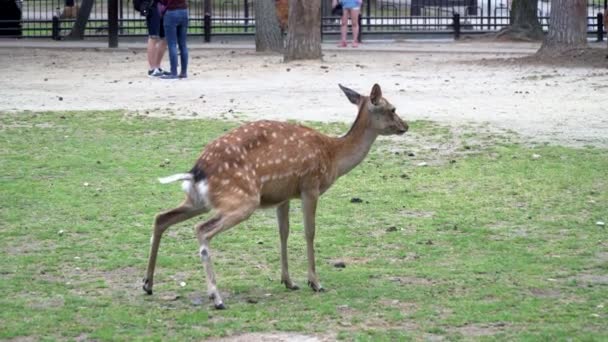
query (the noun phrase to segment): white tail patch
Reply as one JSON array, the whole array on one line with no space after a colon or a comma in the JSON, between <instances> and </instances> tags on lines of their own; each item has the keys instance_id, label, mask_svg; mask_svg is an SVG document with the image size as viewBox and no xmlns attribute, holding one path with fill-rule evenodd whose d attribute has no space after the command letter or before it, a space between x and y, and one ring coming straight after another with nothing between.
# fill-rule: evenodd
<instances>
[{"instance_id":1,"label":"white tail patch","mask_svg":"<svg viewBox=\"0 0 608 342\"><path fill-rule=\"evenodd\" d=\"M193 181L189 180L185 180L182 184L182 188L185 193L190 197L194 204L203 206L205 207L209 207L209 189L207 180L203 180L197 183L193 183Z\"/></svg>"},{"instance_id":2,"label":"white tail patch","mask_svg":"<svg viewBox=\"0 0 608 342\"><path fill-rule=\"evenodd\" d=\"M161 184L166 184L178 181L183 181L181 186L183 190L191 199L194 204L199 205L204 207L208 207L209 203L209 189L207 180L203 180L194 184L193 175L189 173L181 173L158 179Z\"/></svg>"},{"instance_id":3,"label":"white tail patch","mask_svg":"<svg viewBox=\"0 0 608 342\"><path fill-rule=\"evenodd\" d=\"M189 173L182 173L178 174L175 174L167 177L159 178L158 179L160 183L165 184L171 183L173 182L182 180L183 181L187 180L191 180L193 179L193 175Z\"/></svg>"}]
</instances>

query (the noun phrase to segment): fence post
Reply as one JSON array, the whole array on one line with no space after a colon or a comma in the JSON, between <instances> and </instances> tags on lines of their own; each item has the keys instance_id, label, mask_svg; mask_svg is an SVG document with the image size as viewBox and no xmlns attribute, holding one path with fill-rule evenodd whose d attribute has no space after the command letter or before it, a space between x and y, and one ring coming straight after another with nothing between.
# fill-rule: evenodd
<instances>
[{"instance_id":1,"label":"fence post","mask_svg":"<svg viewBox=\"0 0 608 342\"><path fill-rule=\"evenodd\" d=\"M118 47L118 0L109 0L108 3L108 44L109 48L114 48Z\"/></svg>"},{"instance_id":2,"label":"fence post","mask_svg":"<svg viewBox=\"0 0 608 342\"><path fill-rule=\"evenodd\" d=\"M367 7L366 9L367 13L366 12L367 17L366 21L367 25L367 29L369 32L370 28L371 20L370 21L371 15L371 1L366 1ZM361 32L361 28L360 26L360 30Z\"/></svg>"},{"instance_id":3,"label":"fence post","mask_svg":"<svg viewBox=\"0 0 608 342\"><path fill-rule=\"evenodd\" d=\"M362 20L361 15L359 15L358 20L359 31L358 34L357 40L360 44L362 41L362 24Z\"/></svg>"},{"instance_id":4,"label":"fence post","mask_svg":"<svg viewBox=\"0 0 608 342\"><path fill-rule=\"evenodd\" d=\"M602 42L603 40L604 23L603 22L603 13L599 12L597 15L597 40L598 42Z\"/></svg>"},{"instance_id":5,"label":"fence post","mask_svg":"<svg viewBox=\"0 0 608 342\"><path fill-rule=\"evenodd\" d=\"M460 38L461 29L460 20L460 14L458 13L454 13L453 16L453 20L454 38L455 40L459 40Z\"/></svg>"},{"instance_id":6,"label":"fence post","mask_svg":"<svg viewBox=\"0 0 608 342\"><path fill-rule=\"evenodd\" d=\"M244 0L244 15L245 19L244 24L245 22L244 31L246 32L248 31L249 17L249 13L248 0Z\"/></svg>"},{"instance_id":7,"label":"fence post","mask_svg":"<svg viewBox=\"0 0 608 342\"><path fill-rule=\"evenodd\" d=\"M492 4L492 0L488 0L487 3L487 7L488 25L488 30L491 30L491 17L492 13L491 8Z\"/></svg>"},{"instance_id":8,"label":"fence post","mask_svg":"<svg viewBox=\"0 0 608 342\"><path fill-rule=\"evenodd\" d=\"M55 13L52 18L52 39L55 40L59 40L61 39L60 34L60 23L59 14L57 13ZM57 9L57 12L59 12L59 9Z\"/></svg>"},{"instance_id":9,"label":"fence post","mask_svg":"<svg viewBox=\"0 0 608 342\"><path fill-rule=\"evenodd\" d=\"M211 0L204 0L204 20L203 24L204 32L204 41L208 44L211 40Z\"/></svg>"}]
</instances>

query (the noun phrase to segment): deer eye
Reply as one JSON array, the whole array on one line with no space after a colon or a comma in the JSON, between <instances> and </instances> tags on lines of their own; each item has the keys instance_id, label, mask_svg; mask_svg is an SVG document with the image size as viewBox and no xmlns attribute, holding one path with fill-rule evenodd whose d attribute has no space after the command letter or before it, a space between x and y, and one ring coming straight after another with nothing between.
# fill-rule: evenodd
<instances>
[{"instance_id":1,"label":"deer eye","mask_svg":"<svg viewBox=\"0 0 608 342\"><path fill-rule=\"evenodd\" d=\"M396 109L394 106L391 110L391 111L394 115L396 113Z\"/></svg>"}]
</instances>

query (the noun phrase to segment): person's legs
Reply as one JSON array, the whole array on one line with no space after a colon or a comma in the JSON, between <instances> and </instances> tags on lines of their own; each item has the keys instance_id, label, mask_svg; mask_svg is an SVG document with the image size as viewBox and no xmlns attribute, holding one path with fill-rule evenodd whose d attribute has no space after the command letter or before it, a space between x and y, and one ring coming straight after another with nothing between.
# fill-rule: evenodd
<instances>
[{"instance_id":1,"label":"person's legs","mask_svg":"<svg viewBox=\"0 0 608 342\"><path fill-rule=\"evenodd\" d=\"M158 55L157 48L158 43L160 39L158 37L154 37L150 36L148 39L147 48L147 58L149 66L149 69L152 70L159 67L159 63L156 61L158 60L157 55Z\"/></svg>"},{"instance_id":2,"label":"person's legs","mask_svg":"<svg viewBox=\"0 0 608 342\"><path fill-rule=\"evenodd\" d=\"M184 9L179 11L180 18L179 25L177 28L177 41L179 46L180 54L180 63L181 69L179 74L180 78L187 78L188 57L189 59L187 44L188 17L188 11Z\"/></svg>"},{"instance_id":3,"label":"person's legs","mask_svg":"<svg viewBox=\"0 0 608 342\"><path fill-rule=\"evenodd\" d=\"M157 40L156 49L155 64L158 65L158 69L161 66L163 57L167 49L167 42L164 38L164 37Z\"/></svg>"},{"instance_id":4,"label":"person's legs","mask_svg":"<svg viewBox=\"0 0 608 342\"><path fill-rule=\"evenodd\" d=\"M167 49L167 43L165 37L164 27L164 23L162 17L161 17L159 21L159 27L160 25L159 34L159 39L157 43L156 48L155 62L158 66L159 69L162 63L162 59Z\"/></svg>"},{"instance_id":5,"label":"person's legs","mask_svg":"<svg viewBox=\"0 0 608 342\"><path fill-rule=\"evenodd\" d=\"M166 37L166 41L169 52L170 66L171 76L177 76L177 65L178 61L177 52L177 19L175 15L175 11L167 11L164 17L164 28Z\"/></svg>"},{"instance_id":6,"label":"person's legs","mask_svg":"<svg viewBox=\"0 0 608 342\"><path fill-rule=\"evenodd\" d=\"M347 46L346 42L348 25L349 10L345 9L343 9L343 13L341 19L341 40L339 45L337 46L341 47L345 47Z\"/></svg>"},{"instance_id":7,"label":"person's legs","mask_svg":"<svg viewBox=\"0 0 608 342\"><path fill-rule=\"evenodd\" d=\"M359 37L359 19L360 9L356 8L358 9L353 9L350 11L351 13L352 30L353 38L352 46L354 47L358 47Z\"/></svg>"},{"instance_id":8,"label":"person's legs","mask_svg":"<svg viewBox=\"0 0 608 342\"><path fill-rule=\"evenodd\" d=\"M160 36L161 32L161 27L160 16L157 11L151 11L146 18L146 22L149 36L147 46L147 59L149 66L149 70L148 74L151 75L154 70L160 67L160 61L158 58L159 43L161 40Z\"/></svg>"}]
</instances>

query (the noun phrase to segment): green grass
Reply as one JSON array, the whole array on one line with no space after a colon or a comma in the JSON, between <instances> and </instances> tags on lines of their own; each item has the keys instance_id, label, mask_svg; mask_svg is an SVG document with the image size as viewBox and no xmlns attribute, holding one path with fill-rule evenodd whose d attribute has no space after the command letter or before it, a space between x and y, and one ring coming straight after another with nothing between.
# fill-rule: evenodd
<instances>
[{"instance_id":1,"label":"green grass","mask_svg":"<svg viewBox=\"0 0 608 342\"><path fill-rule=\"evenodd\" d=\"M608 308L608 229L596 226L596 221L608 221L608 150L597 148L576 149L542 144L523 144L513 133L492 133L480 127L464 127L457 131L429 122L413 122L406 137L379 140L368 158L322 197L317 215L317 269L326 292L317 294L304 287L306 278L305 244L298 201L292 203L292 233L289 243L291 275L303 289L291 293L281 285L276 221L273 210L259 211L247 222L218 236L211 244L217 276L228 310L214 311L205 297L205 281L192 228L195 220L174 226L165 235L160 248L154 296L146 296L140 288L146 265L152 219L158 211L176 206L183 197L178 185L160 185L155 178L189 170L204 144L237 124L203 120L179 121L128 116L117 112L0 113L0 340L26 336L47 340L193 340L251 332L291 331L334 338L367 341L447 338L451 340L606 340ZM315 125L323 131L336 134L347 129L344 125ZM346 269L333 268L331 261L345 260ZM350 203L351 197L360 197L364 203Z\"/></svg>"}]
</instances>

